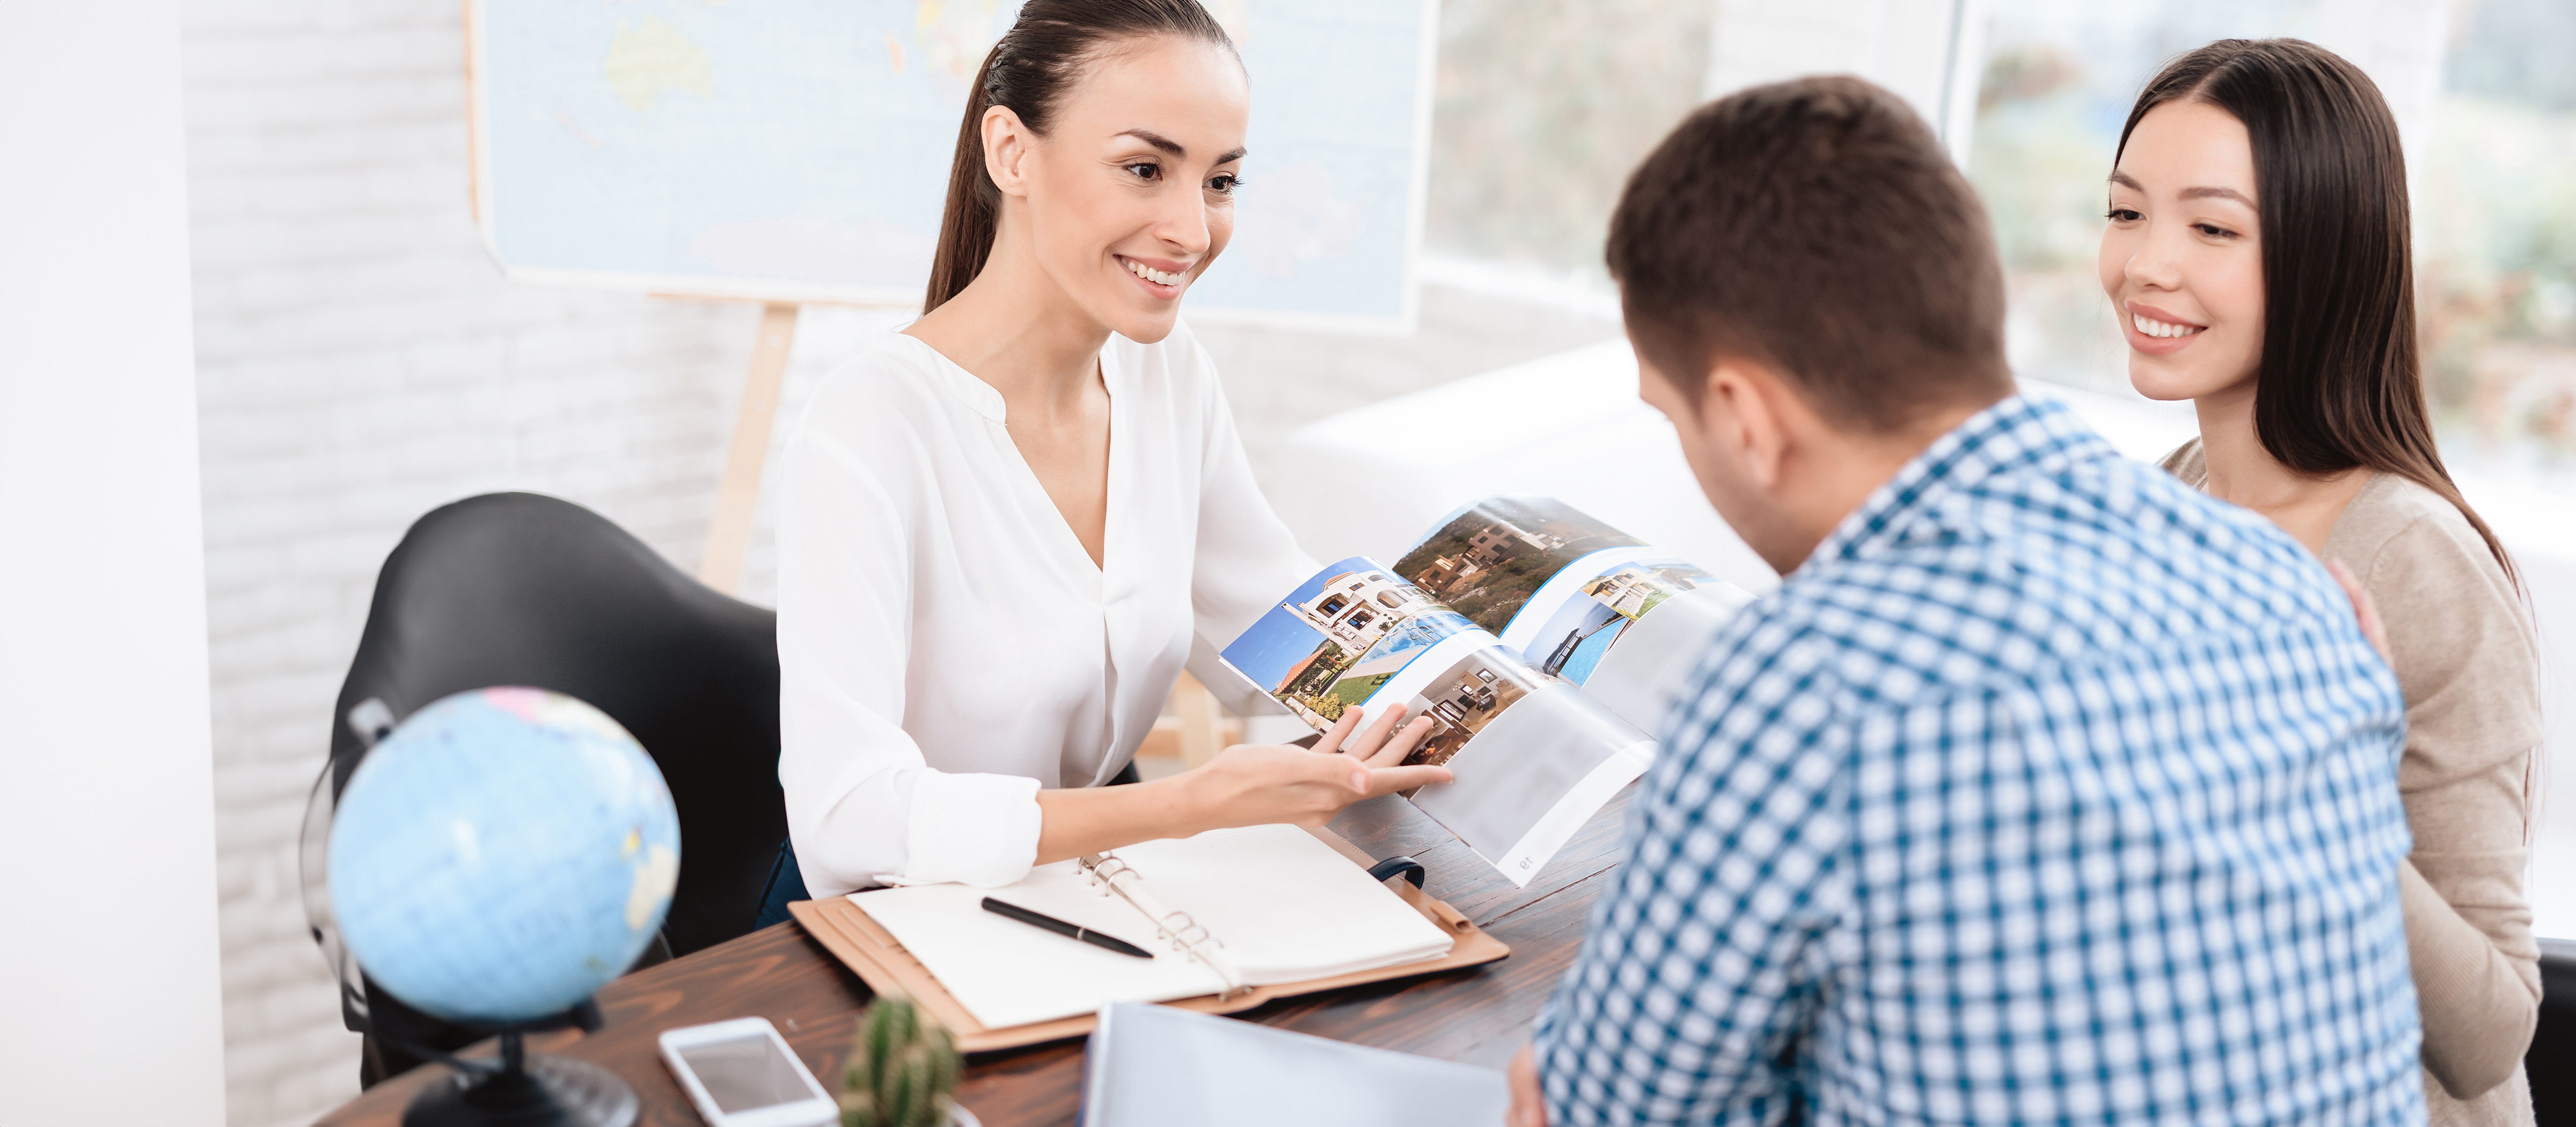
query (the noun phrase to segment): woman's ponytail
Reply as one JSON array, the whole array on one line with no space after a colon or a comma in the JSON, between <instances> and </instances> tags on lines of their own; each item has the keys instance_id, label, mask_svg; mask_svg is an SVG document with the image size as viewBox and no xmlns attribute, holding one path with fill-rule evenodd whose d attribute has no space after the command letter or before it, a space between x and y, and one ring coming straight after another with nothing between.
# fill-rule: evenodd
<instances>
[{"instance_id":1,"label":"woman's ponytail","mask_svg":"<svg viewBox=\"0 0 2576 1127\"><path fill-rule=\"evenodd\" d=\"M1178 35L1234 49L1229 35L1195 0L1029 0L979 67L958 136L940 230L923 307L925 315L963 292L981 271L995 244L1000 214L1000 194L986 170L981 122L995 105L1011 109L1028 129L1044 135L1052 112L1083 67L1114 41L1153 35Z\"/></svg>"},{"instance_id":2,"label":"woman's ponytail","mask_svg":"<svg viewBox=\"0 0 2576 1127\"><path fill-rule=\"evenodd\" d=\"M998 190L986 173L980 123L993 102L990 92L995 64L1008 40L1007 35L985 58L976 75L955 148L943 215L922 311L927 314L962 292L980 271L994 244L998 220Z\"/></svg>"}]
</instances>

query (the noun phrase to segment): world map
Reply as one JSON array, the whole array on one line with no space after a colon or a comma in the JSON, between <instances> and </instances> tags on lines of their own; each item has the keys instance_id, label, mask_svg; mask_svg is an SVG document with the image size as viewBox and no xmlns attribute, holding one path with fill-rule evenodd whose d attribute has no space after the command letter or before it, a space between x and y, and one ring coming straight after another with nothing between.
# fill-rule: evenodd
<instances>
[{"instance_id":1,"label":"world map","mask_svg":"<svg viewBox=\"0 0 2576 1127\"><path fill-rule=\"evenodd\" d=\"M1010 0L475 0L471 7L477 215L490 250L514 280L778 301L917 302L928 273L957 132L975 70L1018 11ZM1189 317L1372 327L1410 324L1428 142L1433 0L1213 0L1207 6L1235 39L1251 78L1253 110L1235 238L1219 263L1192 289Z\"/></svg>"}]
</instances>

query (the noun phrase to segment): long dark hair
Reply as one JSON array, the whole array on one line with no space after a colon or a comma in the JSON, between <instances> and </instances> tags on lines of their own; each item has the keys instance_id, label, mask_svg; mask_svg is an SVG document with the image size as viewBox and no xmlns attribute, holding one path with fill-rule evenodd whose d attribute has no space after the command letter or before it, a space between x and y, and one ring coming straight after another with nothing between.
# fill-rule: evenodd
<instances>
[{"instance_id":1,"label":"long dark hair","mask_svg":"<svg viewBox=\"0 0 2576 1127\"><path fill-rule=\"evenodd\" d=\"M2463 498L2438 455L2422 386L2412 273L2409 201L2398 128L2379 89L2360 69L2330 51L2299 39L2220 40L2177 58L2144 88L2122 129L2120 149L2149 110L2171 101L2213 104L2241 121L2249 134L2256 180L2266 313L2255 395L2255 429L2266 451L2292 470L2315 477L2362 467L2399 476L2431 490L2455 506L2483 539L2510 581L2519 587L2518 573L2499 539Z\"/></svg>"},{"instance_id":2,"label":"long dark hair","mask_svg":"<svg viewBox=\"0 0 2576 1127\"><path fill-rule=\"evenodd\" d=\"M980 272L994 245L1001 195L986 170L980 122L995 105L1011 109L1030 130L1044 135L1054 110L1086 66L1124 40L1157 35L1175 35L1233 48L1229 35L1195 0L1029 0L984 60L975 79L957 141L944 211L923 308L925 314L960 294Z\"/></svg>"}]
</instances>

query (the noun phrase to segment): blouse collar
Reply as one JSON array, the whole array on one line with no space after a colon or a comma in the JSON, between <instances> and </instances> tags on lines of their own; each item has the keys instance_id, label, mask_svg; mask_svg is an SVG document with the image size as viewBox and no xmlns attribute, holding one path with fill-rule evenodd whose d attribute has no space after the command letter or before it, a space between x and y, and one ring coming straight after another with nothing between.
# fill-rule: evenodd
<instances>
[{"instance_id":1,"label":"blouse collar","mask_svg":"<svg viewBox=\"0 0 2576 1127\"><path fill-rule=\"evenodd\" d=\"M987 420L997 424L1007 425L1006 405L1000 392L923 341L898 329L889 333L898 340L897 347L912 349L927 359L935 382L939 389ZM1114 402L1124 390L1115 345L1125 339L1114 332L1100 351L1098 360L1104 383Z\"/></svg>"}]
</instances>

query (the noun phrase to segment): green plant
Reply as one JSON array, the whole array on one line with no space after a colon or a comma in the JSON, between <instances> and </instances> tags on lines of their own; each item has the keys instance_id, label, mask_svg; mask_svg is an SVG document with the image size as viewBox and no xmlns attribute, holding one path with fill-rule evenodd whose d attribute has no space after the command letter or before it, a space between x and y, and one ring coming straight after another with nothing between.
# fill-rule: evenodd
<instances>
[{"instance_id":1,"label":"green plant","mask_svg":"<svg viewBox=\"0 0 2576 1127\"><path fill-rule=\"evenodd\" d=\"M1337 721L1350 704L1337 696L1328 695L1300 694L1296 699L1327 721Z\"/></svg>"},{"instance_id":2,"label":"green plant","mask_svg":"<svg viewBox=\"0 0 2576 1127\"><path fill-rule=\"evenodd\" d=\"M843 1127L939 1127L948 1122L952 1094L960 1075L960 1059L950 1032L906 997L882 994L859 1017L855 1042L844 1072L844 1090L838 1099Z\"/></svg>"}]
</instances>

